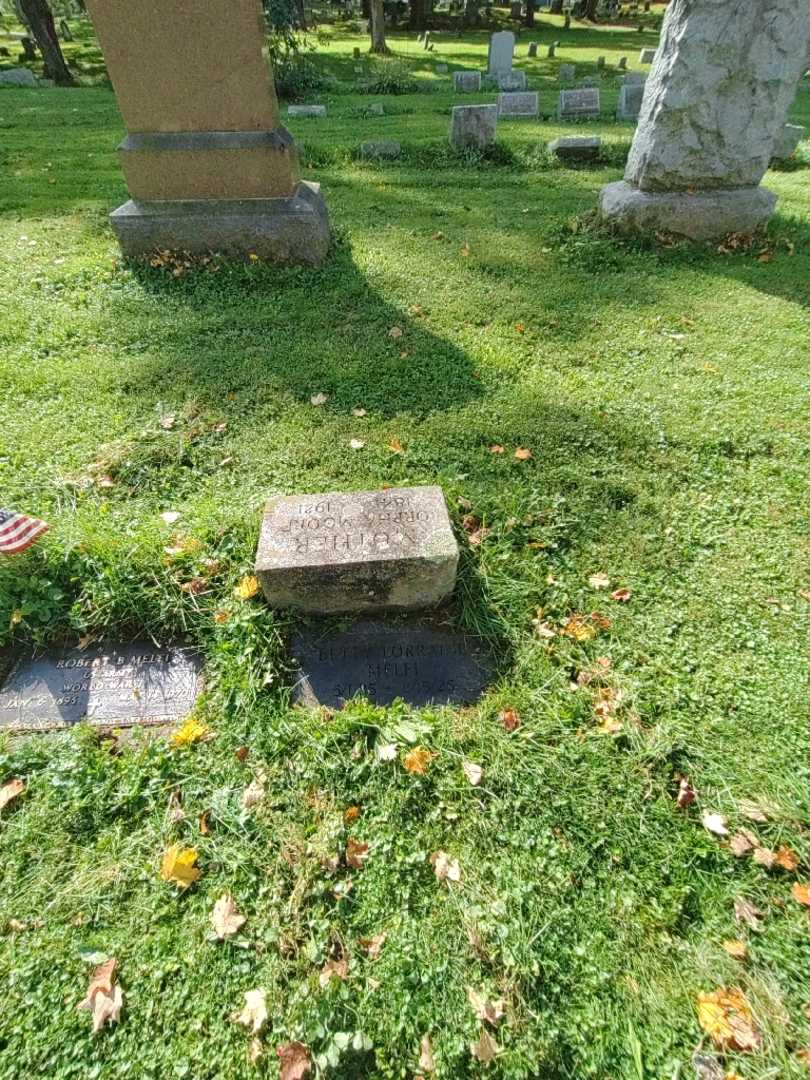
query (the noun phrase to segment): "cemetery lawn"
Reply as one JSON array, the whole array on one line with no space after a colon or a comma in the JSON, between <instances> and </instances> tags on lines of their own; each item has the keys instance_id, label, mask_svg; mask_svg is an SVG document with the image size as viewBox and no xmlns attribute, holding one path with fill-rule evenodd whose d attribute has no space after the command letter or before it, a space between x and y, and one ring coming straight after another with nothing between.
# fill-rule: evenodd
<instances>
[{"instance_id":1,"label":"cemetery lawn","mask_svg":"<svg viewBox=\"0 0 810 1080\"><path fill-rule=\"evenodd\" d=\"M431 66L482 66L487 36L441 37L428 62L412 37L389 39L405 70L434 91L369 99L343 83L323 95L330 118L289 123L304 148L304 175L323 183L336 236L322 272L217 262L202 268L129 266L120 261L104 215L127 197L113 151L123 129L109 89L0 91L3 166L0 175L0 504L47 518L51 532L26 555L0 562L0 646L183 636L205 652L209 688L197 716L214 737L175 748L163 732L99 739L91 729L0 741L0 785L20 777L26 791L0 813L0 1078L234 1078L278 1075L277 1046L298 1039L327 1077L500 1077L692 1080L694 1050L717 1053L698 1023L698 996L729 987L745 995L757 1033L754 1052L721 1054L715 1075L754 1080L806 1076L810 1042L810 911L800 901L810 880L810 613L807 349L810 332L810 143L792 165L765 178L781 199L767 239L729 248L618 243L588 222L600 185L619 177L633 128L612 123L617 59L656 42L652 32L575 29L552 61L526 59L526 41L559 38L559 23L545 17L519 42L518 57L551 112L557 63L575 61L585 75L605 53L611 73L603 97L605 162L573 171L551 164L541 146L564 130L552 120L502 122L499 149L483 157L454 158L445 147L451 95ZM459 583L448 618L491 642L500 666L491 688L475 708L412 710L354 702L333 716L291 708L285 639L298 620L233 592L251 571L262 505L268 494L437 483L443 487L463 549ZM92 1036L89 1013L77 1011L95 964L114 955L125 1000L119 1022ZM160 877L162 853L174 842L197 850L201 878L184 892ZM761 849L789 851L771 871L702 825L702 815L722 815L730 835L747 828ZM250 1033L230 1018L255 988L267 991L262 1058L249 1064ZM230 941L212 941L209 913L225 892L248 921ZM312 61L348 81L356 36L325 41ZM402 161L364 166L352 154L362 138L400 139ZM460 881L438 882L429 857L440 850L459 863ZM505 1008L497 1024L476 1018L468 988ZM499 1052L488 1066L470 1054L486 1027ZM431 752L422 775L407 770L405 756L419 746ZM360 868L345 865L348 840L370 845ZM242 792L258 776L266 795L246 811ZM801 90L792 116L810 124L810 91ZM698 793L689 807L676 807L681 777ZM461 767L472 761L484 771L474 787ZM368 101L384 100L386 116L365 116ZM743 943L745 959L728 955L725 942Z\"/></svg>"}]
</instances>

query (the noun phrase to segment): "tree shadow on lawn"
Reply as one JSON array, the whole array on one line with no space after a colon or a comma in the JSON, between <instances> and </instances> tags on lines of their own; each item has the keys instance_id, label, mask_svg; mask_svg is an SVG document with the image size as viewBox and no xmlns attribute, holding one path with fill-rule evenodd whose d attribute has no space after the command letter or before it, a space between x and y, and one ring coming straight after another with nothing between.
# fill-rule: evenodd
<instances>
[{"instance_id":1,"label":"tree shadow on lawn","mask_svg":"<svg viewBox=\"0 0 810 1080\"><path fill-rule=\"evenodd\" d=\"M427 330L417 311L395 306L382 297L355 264L347 241L336 235L325 266L319 270L223 261L217 272L197 269L178 279L136 260L128 264L144 291L157 303L160 322L159 351L152 346L131 368L126 389L137 391L149 386L165 386L169 353L172 390L174 394L202 394L224 406L224 394L277 385L306 403L316 391L328 394L331 406L349 410L360 405L387 418L403 412L420 417L482 397L482 389L471 359L454 345ZM144 312L141 304L121 299L112 314L113 322L136 320L133 345L142 350L144 323L155 337L155 303Z\"/></svg>"}]
</instances>

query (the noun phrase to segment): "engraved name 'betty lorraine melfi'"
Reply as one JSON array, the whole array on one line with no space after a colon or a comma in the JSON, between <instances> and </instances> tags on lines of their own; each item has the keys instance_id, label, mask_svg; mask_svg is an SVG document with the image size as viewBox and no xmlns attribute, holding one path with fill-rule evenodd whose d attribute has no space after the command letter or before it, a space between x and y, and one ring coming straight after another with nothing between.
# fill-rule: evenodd
<instances>
[{"instance_id":1,"label":"engraved name 'betty lorraine melfi'","mask_svg":"<svg viewBox=\"0 0 810 1080\"><path fill-rule=\"evenodd\" d=\"M419 609L436 605L454 589L459 552L441 489L433 486L382 490L282 497L269 500L264 513L255 569L269 604L318 613Z\"/></svg>"}]
</instances>

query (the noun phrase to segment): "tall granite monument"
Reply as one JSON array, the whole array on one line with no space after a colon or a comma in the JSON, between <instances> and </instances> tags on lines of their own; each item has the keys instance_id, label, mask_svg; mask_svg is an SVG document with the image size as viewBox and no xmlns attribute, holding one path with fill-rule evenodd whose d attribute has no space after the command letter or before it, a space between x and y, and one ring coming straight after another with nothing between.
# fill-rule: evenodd
<instances>
[{"instance_id":1,"label":"tall granite monument","mask_svg":"<svg viewBox=\"0 0 810 1080\"><path fill-rule=\"evenodd\" d=\"M318 185L300 179L294 139L282 124L266 47L261 0L87 0L128 135L119 147L121 165L132 198L109 216L124 254L139 255L161 248L243 255L250 253L269 260L295 264L320 265L329 243L328 213Z\"/></svg>"},{"instance_id":2,"label":"tall granite monument","mask_svg":"<svg viewBox=\"0 0 810 1080\"><path fill-rule=\"evenodd\" d=\"M767 168L778 132L782 129L807 60L810 23L805 6L788 0L672 0L667 9L660 45L648 80L639 121L623 181L605 186L600 195L601 216L623 228L650 231L662 229L699 240L719 237L735 231L749 232L764 224L773 213L777 197L759 185Z\"/></svg>"}]
</instances>

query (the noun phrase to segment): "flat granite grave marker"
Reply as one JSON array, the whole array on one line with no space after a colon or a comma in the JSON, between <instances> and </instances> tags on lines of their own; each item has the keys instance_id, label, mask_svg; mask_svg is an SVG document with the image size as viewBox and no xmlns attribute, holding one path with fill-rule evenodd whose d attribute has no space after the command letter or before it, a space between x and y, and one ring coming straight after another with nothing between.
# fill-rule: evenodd
<instances>
[{"instance_id":1,"label":"flat granite grave marker","mask_svg":"<svg viewBox=\"0 0 810 1080\"><path fill-rule=\"evenodd\" d=\"M499 117L523 117L530 118L537 117L539 113L539 96L538 92L499 93L497 102Z\"/></svg>"},{"instance_id":2,"label":"flat granite grave marker","mask_svg":"<svg viewBox=\"0 0 810 1080\"><path fill-rule=\"evenodd\" d=\"M548 144L549 151L560 160L564 162L571 161L581 161L594 160L598 158L601 150L601 138L597 136L562 136Z\"/></svg>"},{"instance_id":3,"label":"flat granite grave marker","mask_svg":"<svg viewBox=\"0 0 810 1080\"><path fill-rule=\"evenodd\" d=\"M453 590L458 560L458 551L441 488L428 486L372 491L300 495L271 499L265 508L256 560L256 574L271 605L316 613L398 610L435 606Z\"/></svg>"},{"instance_id":4,"label":"flat granite grave marker","mask_svg":"<svg viewBox=\"0 0 810 1080\"><path fill-rule=\"evenodd\" d=\"M558 118L562 120L598 119L600 115L600 91L596 88L583 88L579 89L562 90L559 95Z\"/></svg>"},{"instance_id":5,"label":"flat granite grave marker","mask_svg":"<svg viewBox=\"0 0 810 1080\"><path fill-rule=\"evenodd\" d=\"M20 732L56 730L84 721L94 726L120 727L168 723L184 718L191 712L201 688L201 658L191 650L177 646L156 647L151 641L131 644L105 644L85 649L54 649L35 657L7 654L0 656L0 729Z\"/></svg>"},{"instance_id":6,"label":"flat granite grave marker","mask_svg":"<svg viewBox=\"0 0 810 1080\"><path fill-rule=\"evenodd\" d=\"M361 620L347 630L327 631L313 627L300 632L291 642L291 653L298 667L297 680L293 693L294 701L309 707L325 706L337 709L359 693L377 705L387 705L400 698L414 707L436 704L465 704L475 701L485 688L492 671L492 658L480 644L434 620L411 616L411 619L382 621Z\"/></svg>"},{"instance_id":7,"label":"flat granite grave marker","mask_svg":"<svg viewBox=\"0 0 810 1080\"><path fill-rule=\"evenodd\" d=\"M299 105L292 105L288 106L287 113L289 117L308 117L325 118L327 115L327 106L320 104L303 104Z\"/></svg>"}]
</instances>

